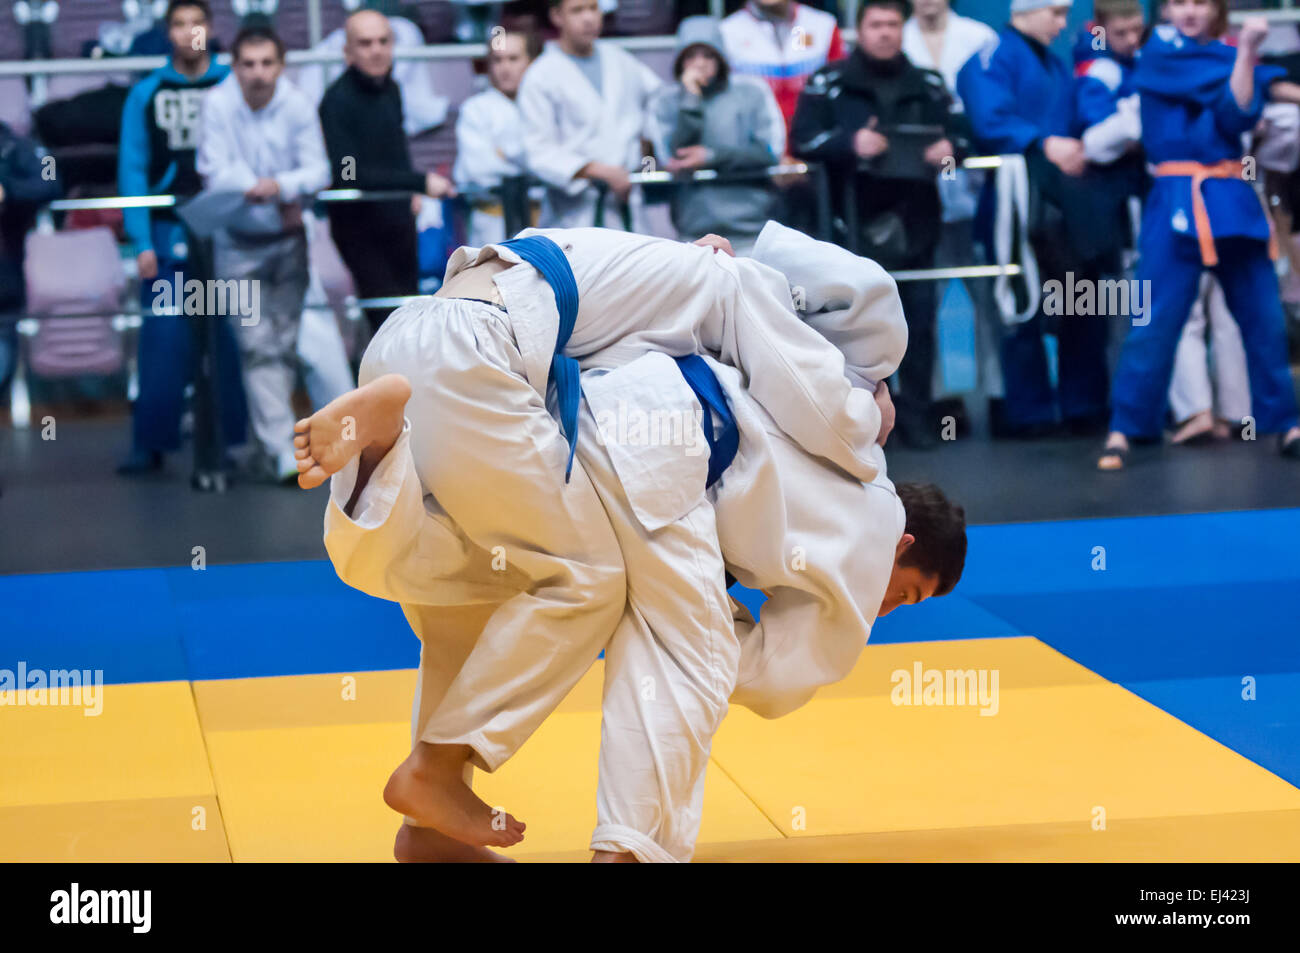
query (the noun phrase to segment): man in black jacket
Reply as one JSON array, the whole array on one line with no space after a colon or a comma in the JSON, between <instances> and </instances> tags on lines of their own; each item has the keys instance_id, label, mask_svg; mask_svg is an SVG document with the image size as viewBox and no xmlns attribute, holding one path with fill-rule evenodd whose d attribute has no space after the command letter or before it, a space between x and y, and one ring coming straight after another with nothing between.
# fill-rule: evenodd
<instances>
[{"instance_id":1,"label":"man in black jacket","mask_svg":"<svg viewBox=\"0 0 1300 953\"><path fill-rule=\"evenodd\" d=\"M346 20L345 59L349 68L325 91L318 110L332 170L333 188L376 191L407 190L437 198L456 194L450 181L434 173L421 174L413 169L403 123L401 92L391 75L393 62L393 33L386 16L371 10L360 10ZM416 295L419 281L417 239L414 216L418 210L419 194L410 200L368 201L329 204L331 235L353 277L359 298ZM392 308L367 309L366 316L374 332Z\"/></svg>"},{"instance_id":2,"label":"man in black jacket","mask_svg":"<svg viewBox=\"0 0 1300 953\"><path fill-rule=\"evenodd\" d=\"M838 239L856 253L873 259L890 271L932 267L941 233L941 212L936 176L953 170L967 140L940 73L915 67L901 52L903 23L911 12L909 0L865 0L858 19L858 45L848 58L824 67L812 76L800 97L792 124L791 149L799 157L825 163L830 177ZM898 375L897 430L902 441L914 447L932 447L938 442L937 423L931 416L938 286L931 280L901 283L900 291L910 335L907 353Z\"/></svg>"}]
</instances>

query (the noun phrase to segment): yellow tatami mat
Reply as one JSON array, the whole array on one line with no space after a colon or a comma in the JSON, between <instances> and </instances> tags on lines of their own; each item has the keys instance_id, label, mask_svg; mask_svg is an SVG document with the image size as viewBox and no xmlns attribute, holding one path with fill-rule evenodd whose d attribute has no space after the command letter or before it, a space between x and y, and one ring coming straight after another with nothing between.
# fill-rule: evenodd
<instances>
[{"instance_id":1,"label":"yellow tatami mat","mask_svg":"<svg viewBox=\"0 0 1300 953\"><path fill-rule=\"evenodd\" d=\"M714 743L698 860L1300 860L1300 790L1031 637L869 646L852 676L789 717L768 722L742 709L733 709ZM414 671L395 671L105 687L102 713L86 718L79 708L5 707L0 719L0 860L389 860L399 820L381 801L384 780L408 750ZM594 819L601 669L599 663L515 758L494 775L475 778L481 797L528 822L528 835L510 854L522 860L583 860ZM986 695L958 704L898 704L906 678L950 670L984 672ZM925 702L920 687L908 700Z\"/></svg>"}]
</instances>

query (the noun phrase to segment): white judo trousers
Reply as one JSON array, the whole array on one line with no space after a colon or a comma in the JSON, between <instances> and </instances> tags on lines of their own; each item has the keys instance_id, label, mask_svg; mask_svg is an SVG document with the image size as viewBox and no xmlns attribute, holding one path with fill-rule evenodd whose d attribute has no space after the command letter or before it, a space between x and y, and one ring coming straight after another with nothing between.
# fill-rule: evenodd
<instances>
[{"instance_id":1,"label":"white judo trousers","mask_svg":"<svg viewBox=\"0 0 1300 953\"><path fill-rule=\"evenodd\" d=\"M1219 418L1239 424L1252 412L1248 370L1240 330L1228 306L1221 286L1211 273L1203 275L1201 292L1193 306L1179 341L1169 393L1170 408L1176 421L1182 422L1203 411L1214 411ZM1207 345L1207 325L1210 339Z\"/></svg>"},{"instance_id":2,"label":"white judo trousers","mask_svg":"<svg viewBox=\"0 0 1300 953\"><path fill-rule=\"evenodd\" d=\"M402 562L401 553L379 554L377 566L331 547L330 519L346 518L332 503L326 525L326 544L343 580L375 596L399 599L427 650L441 623L430 609L476 601L475 592L463 592L468 581L487 586L487 599L499 598L511 582L516 591L499 604L420 730L420 741L471 745L474 763L490 772L511 756L598 656L620 616L624 599L622 556L604 511L584 472L575 467L566 484L567 444L540 394L529 382L507 315L490 305L455 299L431 299L403 307L388 318L367 349L359 375L362 385L387 373L401 373L411 383L409 461L417 481L400 484L446 514L465 564L446 565L442 552L430 556L428 590L363 585L355 573L397 571L407 583L421 584L418 543L413 562Z\"/></svg>"},{"instance_id":3,"label":"white judo trousers","mask_svg":"<svg viewBox=\"0 0 1300 953\"><path fill-rule=\"evenodd\" d=\"M654 352L611 372L593 371L582 376L586 394L578 454L601 499L624 555L627 583L627 608L605 651L597 816L590 849L632 853L641 862L689 861L700 826L705 775L713 737L727 711L740 657L712 506L706 497L709 451L702 432L702 408L672 359Z\"/></svg>"}]
</instances>

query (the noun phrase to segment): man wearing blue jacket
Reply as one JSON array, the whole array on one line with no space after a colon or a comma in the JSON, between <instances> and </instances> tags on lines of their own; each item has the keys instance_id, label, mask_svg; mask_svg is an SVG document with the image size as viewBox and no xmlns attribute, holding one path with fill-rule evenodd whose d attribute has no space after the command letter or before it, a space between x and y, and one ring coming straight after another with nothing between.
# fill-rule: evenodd
<instances>
[{"instance_id":1,"label":"man wearing blue jacket","mask_svg":"<svg viewBox=\"0 0 1300 953\"><path fill-rule=\"evenodd\" d=\"M170 0L165 19L172 48L171 61L134 85L124 106L119 151L118 189L123 196L168 195L188 197L200 192L201 184L196 168L196 149L202 103L206 91L225 78L230 69L218 64L208 49L209 8L206 0ZM162 303L185 299L165 285L185 281L189 255L187 235L173 209L125 209L124 226L135 251L141 286L143 320L138 343L138 392L133 411L132 452L117 470L129 475L161 469L164 451L179 449L183 393L195 370L193 332L188 318L170 312ZM216 380L220 389L223 433L227 445L243 443L246 417L245 399L239 377L239 359L232 332L224 321L219 323Z\"/></svg>"},{"instance_id":2,"label":"man wearing blue jacket","mask_svg":"<svg viewBox=\"0 0 1300 953\"><path fill-rule=\"evenodd\" d=\"M1031 191L1029 235L1043 280L1063 279L1072 271L1076 281L1096 278L1095 256L1088 233L1088 195L1080 180L1087 167L1083 143L1073 135L1075 82L1069 66L1047 49L1065 26L1070 7L1054 0L1012 0L1010 24L962 68L957 81L979 149L988 153L1025 155ZM1006 397L995 430L1006 436L1035 437L1053 433L1062 422L1075 432L1091 433L1106 425L1108 389L1106 352L1107 320L1101 315L1072 315L1062 318L1055 330L1058 341L1059 387L1053 393L1043 338L1046 323L1041 308L1027 320L1007 330L1000 345ZM984 209L991 207L987 188Z\"/></svg>"}]
</instances>

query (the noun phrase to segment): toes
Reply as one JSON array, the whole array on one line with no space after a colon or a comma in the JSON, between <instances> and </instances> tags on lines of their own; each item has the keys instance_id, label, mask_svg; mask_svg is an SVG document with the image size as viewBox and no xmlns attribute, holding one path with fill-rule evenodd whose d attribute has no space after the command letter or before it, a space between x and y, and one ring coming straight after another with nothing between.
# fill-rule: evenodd
<instances>
[{"instance_id":1,"label":"toes","mask_svg":"<svg viewBox=\"0 0 1300 953\"><path fill-rule=\"evenodd\" d=\"M318 465L314 465L308 470L299 474L298 481L300 487L304 489L312 489L324 483L329 475L325 470Z\"/></svg>"},{"instance_id":2,"label":"toes","mask_svg":"<svg viewBox=\"0 0 1300 953\"><path fill-rule=\"evenodd\" d=\"M310 445L310 437L307 433L299 432L294 438L293 443L296 448L301 449L307 449Z\"/></svg>"},{"instance_id":3,"label":"toes","mask_svg":"<svg viewBox=\"0 0 1300 953\"><path fill-rule=\"evenodd\" d=\"M295 455L299 457L296 461L296 465L300 473L304 473L318 465L314 458L305 455L301 456Z\"/></svg>"}]
</instances>

